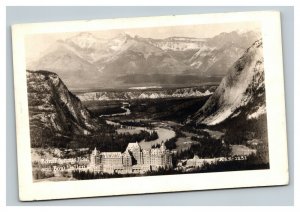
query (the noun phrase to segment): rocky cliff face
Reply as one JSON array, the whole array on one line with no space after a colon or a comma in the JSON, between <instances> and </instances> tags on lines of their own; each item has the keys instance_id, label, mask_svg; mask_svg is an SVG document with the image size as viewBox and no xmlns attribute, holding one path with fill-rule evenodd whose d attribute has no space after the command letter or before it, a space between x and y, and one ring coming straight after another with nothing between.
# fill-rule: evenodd
<instances>
[{"instance_id":1,"label":"rocky cliff face","mask_svg":"<svg viewBox=\"0 0 300 212\"><path fill-rule=\"evenodd\" d=\"M229 70L228 75L224 77L221 83L214 93L200 110L191 117L191 121L197 124L216 125L228 120L239 117L245 120L257 119L266 113L265 106L266 108L265 97L264 75L263 46L261 39L254 43L251 47L247 49L241 58L237 60Z\"/></svg>"},{"instance_id":2,"label":"rocky cliff face","mask_svg":"<svg viewBox=\"0 0 300 212\"><path fill-rule=\"evenodd\" d=\"M97 129L100 125L97 121L92 118L88 110L84 107L76 96L69 91L57 74L45 71L35 71L37 72L27 71L28 95L29 114L30 130L32 139L41 138L47 136L81 134L88 134Z\"/></svg>"}]
</instances>

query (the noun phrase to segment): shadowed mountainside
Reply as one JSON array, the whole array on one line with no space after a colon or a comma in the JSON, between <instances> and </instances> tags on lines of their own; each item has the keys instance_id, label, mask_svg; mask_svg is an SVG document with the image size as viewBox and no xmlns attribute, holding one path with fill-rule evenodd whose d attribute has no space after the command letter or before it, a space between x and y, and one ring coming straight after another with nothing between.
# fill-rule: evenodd
<instances>
[{"instance_id":1,"label":"shadowed mountainside","mask_svg":"<svg viewBox=\"0 0 300 212\"><path fill-rule=\"evenodd\" d=\"M46 71L27 71L28 97L29 115L30 131L33 144L34 141L41 142L41 138L56 136L67 136L73 134L89 134L98 129L101 125L98 120L92 118L90 112L84 107L79 99L75 95L70 92L58 76L59 75Z\"/></svg>"}]
</instances>

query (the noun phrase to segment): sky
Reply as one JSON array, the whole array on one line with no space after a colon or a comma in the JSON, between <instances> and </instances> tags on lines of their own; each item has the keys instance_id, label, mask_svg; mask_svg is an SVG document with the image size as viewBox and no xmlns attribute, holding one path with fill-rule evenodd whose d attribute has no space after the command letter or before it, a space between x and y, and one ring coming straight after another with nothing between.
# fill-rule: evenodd
<instances>
[{"instance_id":1,"label":"sky","mask_svg":"<svg viewBox=\"0 0 300 212\"><path fill-rule=\"evenodd\" d=\"M99 38L104 38L106 39L116 37L119 33L124 33L128 34L132 36L140 36L146 38L150 38L161 39L169 37L178 36L184 37L207 38L213 37L223 32L230 32L238 30L241 31L259 30L259 24L255 22L234 22L236 23L216 24L205 24L197 25L179 26L161 27L149 28L127 29L108 30L88 32ZM72 32L73 33L56 33L27 35L25 43L26 55L27 62L37 57L49 48L52 44L58 40L63 40L73 36L81 32L76 33Z\"/></svg>"}]
</instances>

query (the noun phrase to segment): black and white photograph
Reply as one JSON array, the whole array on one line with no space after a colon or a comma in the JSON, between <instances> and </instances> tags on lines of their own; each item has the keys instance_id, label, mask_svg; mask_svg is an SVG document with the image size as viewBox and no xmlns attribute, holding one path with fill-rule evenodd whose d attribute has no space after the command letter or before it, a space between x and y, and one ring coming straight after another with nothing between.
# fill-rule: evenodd
<instances>
[{"instance_id":1,"label":"black and white photograph","mask_svg":"<svg viewBox=\"0 0 300 212\"><path fill-rule=\"evenodd\" d=\"M22 77L26 75L26 90L21 89L27 101L23 102L28 115L25 127L28 131L29 140L26 159L30 159L30 167L25 168L31 173L26 177L35 185L40 184L78 181L83 182L98 182L110 179L130 179L130 183L136 179L162 176L166 178L174 176L199 176L218 173L239 173L249 171L270 171L270 137L266 92L266 74L265 56L270 53L265 50L265 42L270 38L263 35L264 26L258 19L220 22L201 23L160 25L155 18L153 22L157 25L136 26L129 23L128 27L94 28L89 27L62 31L62 25L58 25L58 30L42 30L38 33L27 33L22 36L23 48L22 52L24 64ZM148 17L146 23L152 18Z\"/></svg>"}]
</instances>

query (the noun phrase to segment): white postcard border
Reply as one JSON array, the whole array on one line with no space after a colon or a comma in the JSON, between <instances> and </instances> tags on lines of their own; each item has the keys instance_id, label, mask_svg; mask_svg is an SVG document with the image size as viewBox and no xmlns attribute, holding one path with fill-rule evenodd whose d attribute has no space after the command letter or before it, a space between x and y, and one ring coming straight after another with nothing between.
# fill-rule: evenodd
<instances>
[{"instance_id":1,"label":"white postcard border","mask_svg":"<svg viewBox=\"0 0 300 212\"><path fill-rule=\"evenodd\" d=\"M249 12L171 16L115 19L84 21L74 21L15 25L12 27L13 41L14 79L15 99L17 142L19 193L20 200L26 201L52 199L71 198L149 193L182 191L212 189L244 187L278 185L288 184L287 138L286 131L283 70L281 38L280 13L275 11L261 11L259 12ZM29 34L66 32L89 31L116 29L137 28L201 24L243 22L256 21L261 23L263 38L266 94L270 164L270 170L239 171L229 172L173 175L106 179L73 181L33 183L32 178L28 107L25 60L25 36Z\"/></svg>"}]
</instances>

